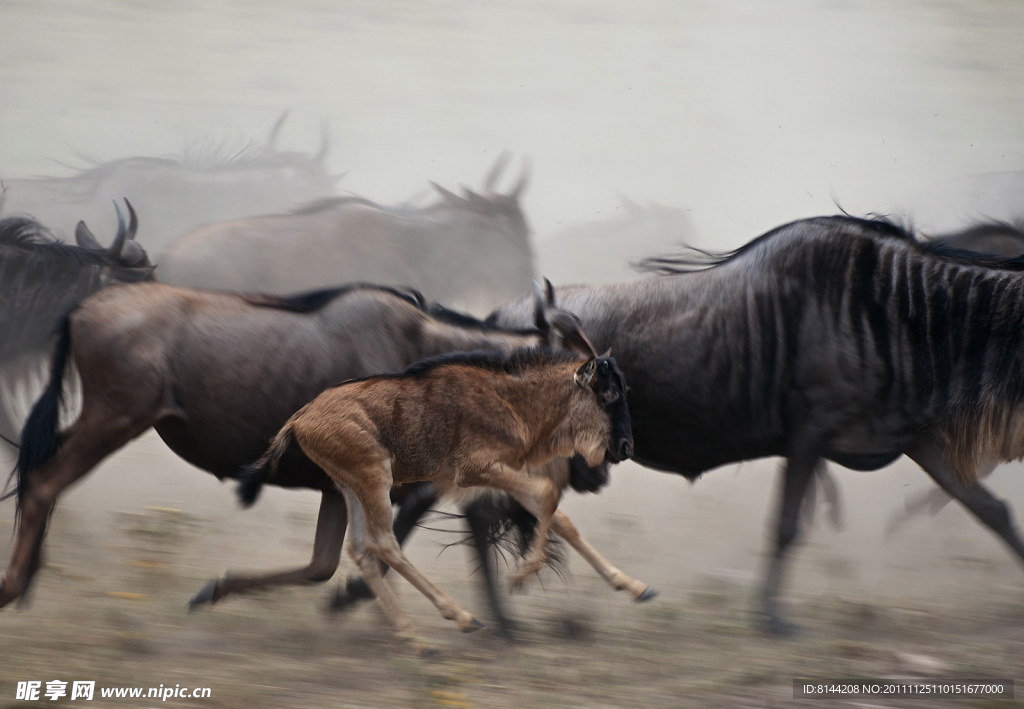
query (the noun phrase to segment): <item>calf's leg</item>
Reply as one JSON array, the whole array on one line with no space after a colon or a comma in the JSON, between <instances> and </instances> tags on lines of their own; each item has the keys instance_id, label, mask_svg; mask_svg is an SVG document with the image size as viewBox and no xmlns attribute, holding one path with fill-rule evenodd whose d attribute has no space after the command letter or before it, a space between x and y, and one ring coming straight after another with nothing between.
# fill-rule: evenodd
<instances>
[{"instance_id":1,"label":"calf's leg","mask_svg":"<svg viewBox=\"0 0 1024 709\"><path fill-rule=\"evenodd\" d=\"M229 572L218 580L211 580L190 599L188 608L193 609L201 605L216 603L228 595L255 589L286 585L293 585L324 582L332 577L338 566L346 529L347 515L345 498L338 493L325 491L322 495L315 535L313 553L309 564L301 568L258 575L235 575Z\"/></svg>"},{"instance_id":2,"label":"calf's leg","mask_svg":"<svg viewBox=\"0 0 1024 709\"><path fill-rule=\"evenodd\" d=\"M436 490L431 483L419 483L401 503L393 525L394 534L400 546L404 544L406 540L420 520L439 499ZM339 587L329 606L332 611L341 611L362 599L370 599L375 596L363 577L348 577L344 590ZM381 562L381 573L386 574L389 567Z\"/></svg>"},{"instance_id":3,"label":"calf's leg","mask_svg":"<svg viewBox=\"0 0 1024 709\"><path fill-rule=\"evenodd\" d=\"M605 560L579 533L567 516L557 509L552 518L552 529L561 537L586 560L609 585L616 590L627 590L636 602L653 599L658 593L651 587L628 576Z\"/></svg>"}]
</instances>

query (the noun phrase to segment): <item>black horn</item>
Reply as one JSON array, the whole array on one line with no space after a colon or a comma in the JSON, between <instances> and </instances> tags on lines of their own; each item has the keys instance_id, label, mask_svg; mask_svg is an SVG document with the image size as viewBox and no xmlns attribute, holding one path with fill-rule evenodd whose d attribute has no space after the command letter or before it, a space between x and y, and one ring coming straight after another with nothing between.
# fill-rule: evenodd
<instances>
[{"instance_id":1,"label":"black horn","mask_svg":"<svg viewBox=\"0 0 1024 709\"><path fill-rule=\"evenodd\" d=\"M123 214L116 200L114 204L118 220L118 228L117 233L111 245L108 250L108 254L115 259L119 257L125 241L127 237L127 232Z\"/></svg>"}]
</instances>

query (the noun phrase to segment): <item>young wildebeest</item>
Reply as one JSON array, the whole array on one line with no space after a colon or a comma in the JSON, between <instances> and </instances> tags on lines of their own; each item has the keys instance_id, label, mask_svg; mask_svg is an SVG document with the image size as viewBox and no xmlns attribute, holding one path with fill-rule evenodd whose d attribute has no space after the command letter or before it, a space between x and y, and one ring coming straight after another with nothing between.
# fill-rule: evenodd
<instances>
[{"instance_id":1,"label":"young wildebeest","mask_svg":"<svg viewBox=\"0 0 1024 709\"><path fill-rule=\"evenodd\" d=\"M558 304L579 315L588 338L599 348L612 347L630 386L629 397L637 463L696 479L706 471L733 462L769 456L787 457L775 548L768 567L761 603L769 630L787 631L777 603L786 552L798 533L798 512L813 470L823 457L855 470L876 470L906 453L946 491L962 503L1024 559L1024 547L1006 506L976 480L991 462L1017 459L1024 451L1024 260L1005 260L917 240L905 230L885 222L842 217L806 219L774 229L724 258L674 258L650 262L670 275L628 284L558 288ZM492 321L507 326L526 320L529 302L521 299L495 312ZM696 264L711 267L691 273Z\"/></svg>"},{"instance_id":2,"label":"young wildebeest","mask_svg":"<svg viewBox=\"0 0 1024 709\"><path fill-rule=\"evenodd\" d=\"M130 218L127 228L116 203L119 227L110 247L102 247L83 221L79 221L75 233L77 246L62 243L49 231L36 221L21 217L10 217L0 220L0 435L15 441L34 396L23 402L22 389L29 389L38 377L36 370L43 368L46 353L52 345L57 324L81 299L106 286L152 279L153 268L145 252L135 239L138 223L133 206L126 200Z\"/></svg>"},{"instance_id":3,"label":"young wildebeest","mask_svg":"<svg viewBox=\"0 0 1024 709\"><path fill-rule=\"evenodd\" d=\"M401 369L426 357L461 350L514 348L562 342L579 331L571 316L538 306L536 328L504 330L437 307L428 314L422 300L390 288L354 285L287 298L192 291L154 283L143 283L107 289L86 300L64 320L54 355L50 382L25 425L17 470L19 524L14 549L0 588L0 607L22 594L37 568L47 518L61 492L110 454L152 426L172 450L187 461L222 478L235 476L240 466L257 459L290 416L327 387L347 379ZM227 594L258 586L328 580L337 568L345 527L345 505L332 480L305 456L295 450L282 460L274 484L323 490L312 561L301 569L254 577L229 576L207 587L196 601L214 602ZM65 368L73 361L82 381L82 407L78 419L64 432L58 429Z\"/></svg>"},{"instance_id":4,"label":"young wildebeest","mask_svg":"<svg viewBox=\"0 0 1024 709\"><path fill-rule=\"evenodd\" d=\"M538 520L534 542L513 582L518 587L543 566L549 526L568 539L579 538L566 517L557 510L562 491L549 476L532 474L526 466L540 466L555 458L580 454L592 466L607 459L617 462L630 454L632 445L624 379L611 358L541 349L521 349L510 353L459 353L430 359L413 365L400 374L382 375L346 383L326 391L290 418L261 459L243 472L238 492L244 504L252 504L263 482L273 478L279 461L293 443L331 477L349 502L349 551L398 633L409 636L410 624L381 575L375 556L406 578L465 633L484 626L422 575L403 553L392 531L391 488L396 484L430 481L444 493L460 488L484 486L508 492ZM650 593L644 585L630 579L616 586L629 590L638 601Z\"/></svg>"}]
</instances>

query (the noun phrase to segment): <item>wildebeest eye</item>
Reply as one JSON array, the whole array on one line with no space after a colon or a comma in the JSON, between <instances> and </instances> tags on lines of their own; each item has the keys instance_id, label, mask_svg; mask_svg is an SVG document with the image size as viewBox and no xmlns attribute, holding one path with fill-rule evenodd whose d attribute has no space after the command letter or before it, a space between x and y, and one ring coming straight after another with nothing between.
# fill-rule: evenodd
<instances>
[{"instance_id":1,"label":"wildebeest eye","mask_svg":"<svg viewBox=\"0 0 1024 709\"><path fill-rule=\"evenodd\" d=\"M600 394L600 399L603 405L610 404L620 398L620 392L615 388L604 389Z\"/></svg>"}]
</instances>

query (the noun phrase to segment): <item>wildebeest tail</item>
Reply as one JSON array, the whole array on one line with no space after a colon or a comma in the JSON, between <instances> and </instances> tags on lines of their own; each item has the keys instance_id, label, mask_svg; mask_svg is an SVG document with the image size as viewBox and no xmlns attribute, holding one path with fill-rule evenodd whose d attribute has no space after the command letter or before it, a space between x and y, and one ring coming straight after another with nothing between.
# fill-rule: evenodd
<instances>
[{"instance_id":1,"label":"wildebeest tail","mask_svg":"<svg viewBox=\"0 0 1024 709\"><path fill-rule=\"evenodd\" d=\"M493 492L476 497L471 504L476 514L489 521L487 532L487 542L501 553L506 552L516 557L524 557L536 535L537 519L510 495L503 493ZM566 564L562 546L554 536L550 536L547 543L546 554L546 563L560 576Z\"/></svg>"},{"instance_id":2,"label":"wildebeest tail","mask_svg":"<svg viewBox=\"0 0 1024 709\"><path fill-rule=\"evenodd\" d=\"M258 497L263 486L276 472L280 459L294 439L293 424L294 419L290 419L274 438L269 448L256 462L243 466L238 477L239 482L237 492L242 505L247 508L252 505Z\"/></svg>"},{"instance_id":3,"label":"wildebeest tail","mask_svg":"<svg viewBox=\"0 0 1024 709\"><path fill-rule=\"evenodd\" d=\"M33 471L40 467L56 454L61 445L60 416L64 400L63 381L67 369L70 351L70 314L61 321L56 347L52 359L50 380L43 393L34 405L21 433L18 460L8 482L8 489L1 499L16 497L19 513L23 497L28 488L28 481ZM16 477L16 484L11 490L11 483Z\"/></svg>"}]
</instances>

